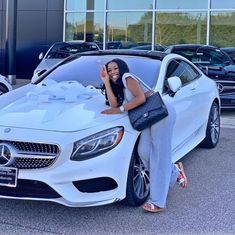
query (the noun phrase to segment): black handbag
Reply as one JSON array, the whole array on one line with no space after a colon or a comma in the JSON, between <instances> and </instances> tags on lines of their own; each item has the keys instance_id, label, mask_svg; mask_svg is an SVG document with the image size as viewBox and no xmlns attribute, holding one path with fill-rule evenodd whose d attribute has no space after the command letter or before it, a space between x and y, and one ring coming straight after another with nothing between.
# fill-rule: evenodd
<instances>
[{"instance_id":1,"label":"black handbag","mask_svg":"<svg viewBox=\"0 0 235 235\"><path fill-rule=\"evenodd\" d=\"M146 98L146 102L139 106L135 108L128 111L128 115L132 126L135 130L141 131L166 117L168 113L167 109L161 97L161 96L158 92L154 92L145 84L139 79L137 78L139 81L153 93L152 95Z\"/></svg>"}]
</instances>

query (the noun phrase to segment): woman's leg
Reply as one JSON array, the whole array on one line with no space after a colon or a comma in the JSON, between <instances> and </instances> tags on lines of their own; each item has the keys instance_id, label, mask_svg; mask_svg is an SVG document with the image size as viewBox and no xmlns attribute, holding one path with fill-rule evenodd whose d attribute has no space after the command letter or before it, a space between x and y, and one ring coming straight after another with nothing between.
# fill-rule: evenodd
<instances>
[{"instance_id":1,"label":"woman's leg","mask_svg":"<svg viewBox=\"0 0 235 235\"><path fill-rule=\"evenodd\" d=\"M141 133L139 142L138 147L138 153L140 157L143 162L143 163L147 169L149 169L150 155L150 154L152 147L152 142L150 134L150 128L145 128Z\"/></svg>"},{"instance_id":2,"label":"woman's leg","mask_svg":"<svg viewBox=\"0 0 235 235\"><path fill-rule=\"evenodd\" d=\"M172 186L176 181L179 171L177 167L172 162L172 155L171 153L172 149L171 142L173 132L173 128L175 121L175 111L170 104L166 103L168 110L169 115L165 118L159 122L153 125L150 129L150 134L152 138L152 150L150 154L150 201L156 205L162 208L166 208L166 200L170 185Z\"/></svg>"}]
</instances>

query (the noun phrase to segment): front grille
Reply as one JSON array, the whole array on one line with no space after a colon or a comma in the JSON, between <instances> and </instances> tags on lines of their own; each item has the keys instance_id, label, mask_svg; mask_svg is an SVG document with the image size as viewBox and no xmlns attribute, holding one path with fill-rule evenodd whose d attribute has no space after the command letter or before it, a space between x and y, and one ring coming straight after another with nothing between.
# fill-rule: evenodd
<instances>
[{"instance_id":1,"label":"front grille","mask_svg":"<svg viewBox=\"0 0 235 235\"><path fill-rule=\"evenodd\" d=\"M6 143L12 144L16 149L21 151L24 152L44 153L53 154L57 154L59 153L59 149L57 145L50 144L38 143L25 142L11 141L7 141Z\"/></svg>"},{"instance_id":2,"label":"front grille","mask_svg":"<svg viewBox=\"0 0 235 235\"><path fill-rule=\"evenodd\" d=\"M23 197L38 198L51 199L60 198L61 196L54 190L48 185L42 182L33 180L28 180L18 179L17 183L17 187L10 187L0 186L0 194L1 196L5 196L18 197L18 198Z\"/></svg>"},{"instance_id":3,"label":"front grille","mask_svg":"<svg viewBox=\"0 0 235 235\"><path fill-rule=\"evenodd\" d=\"M216 81L219 92L222 95L231 94L235 94L235 82L233 81L226 81L222 80L224 81Z\"/></svg>"},{"instance_id":4,"label":"front grille","mask_svg":"<svg viewBox=\"0 0 235 235\"><path fill-rule=\"evenodd\" d=\"M10 145L13 153L10 153L15 156L13 156L14 160L11 164L7 165L9 167L14 167L20 169L36 169L45 168L51 166L56 160L56 159L60 152L60 150L58 146L53 144L35 143L29 142L11 141L7 141L1 140L0 143Z\"/></svg>"},{"instance_id":5,"label":"front grille","mask_svg":"<svg viewBox=\"0 0 235 235\"><path fill-rule=\"evenodd\" d=\"M19 158L16 158L15 162L10 166L15 167L19 169L35 169L44 168L50 166L54 163L55 159L56 158L51 159L35 158L30 158L23 157Z\"/></svg>"}]
</instances>

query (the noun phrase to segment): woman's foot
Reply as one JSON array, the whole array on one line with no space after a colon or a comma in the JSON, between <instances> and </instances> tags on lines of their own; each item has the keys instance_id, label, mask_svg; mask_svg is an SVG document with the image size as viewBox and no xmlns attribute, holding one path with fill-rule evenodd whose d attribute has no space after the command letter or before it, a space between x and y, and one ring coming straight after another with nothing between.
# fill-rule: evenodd
<instances>
[{"instance_id":1,"label":"woman's foot","mask_svg":"<svg viewBox=\"0 0 235 235\"><path fill-rule=\"evenodd\" d=\"M178 166L179 172L179 177L178 175L177 181L181 188L184 189L187 185L187 179L184 169L182 162L177 162L179 163L176 163L177 168Z\"/></svg>"},{"instance_id":2,"label":"woman's foot","mask_svg":"<svg viewBox=\"0 0 235 235\"><path fill-rule=\"evenodd\" d=\"M148 201L144 203L142 207L144 210L149 212L156 213L161 212L165 210L164 208L161 208L154 204L150 201Z\"/></svg>"}]
</instances>

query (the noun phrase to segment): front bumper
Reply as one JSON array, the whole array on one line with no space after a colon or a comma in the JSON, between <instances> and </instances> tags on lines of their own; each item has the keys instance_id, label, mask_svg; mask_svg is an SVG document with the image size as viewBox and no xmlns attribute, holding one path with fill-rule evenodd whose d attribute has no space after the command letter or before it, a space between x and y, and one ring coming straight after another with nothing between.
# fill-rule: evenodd
<instances>
[{"instance_id":1,"label":"front bumper","mask_svg":"<svg viewBox=\"0 0 235 235\"><path fill-rule=\"evenodd\" d=\"M220 94L221 105L221 109L225 110L226 109L235 109L235 94L228 94L224 95Z\"/></svg>"},{"instance_id":2,"label":"front bumper","mask_svg":"<svg viewBox=\"0 0 235 235\"><path fill-rule=\"evenodd\" d=\"M1 142L8 141L15 141L52 143L58 145L60 149L60 153L55 161L51 166L39 169L19 169L17 187L12 187L0 186L0 197L5 198L9 198L29 200L52 201L68 206L77 207L103 205L124 199L126 195L126 185L130 160L132 153L138 134L134 132L125 131L122 139L118 146L108 152L97 157L82 161L74 161L70 160L74 142L91 134L91 130L85 130L80 132L70 133L60 133L32 130L19 130L13 129L6 135L1 134L5 128L0 127L0 138ZM99 131L98 128L93 128L92 132L95 133Z\"/></svg>"}]
</instances>

